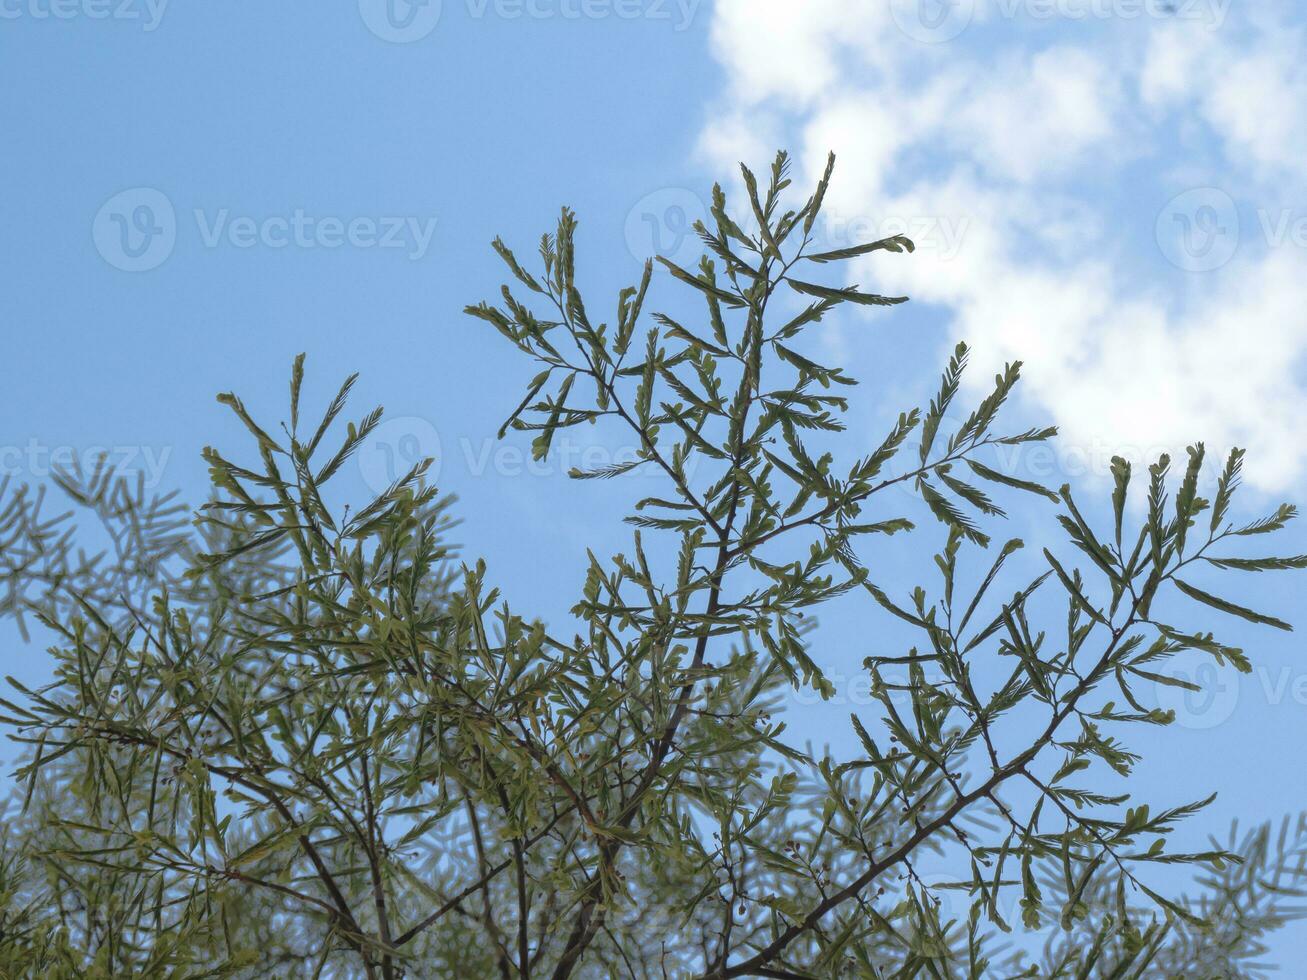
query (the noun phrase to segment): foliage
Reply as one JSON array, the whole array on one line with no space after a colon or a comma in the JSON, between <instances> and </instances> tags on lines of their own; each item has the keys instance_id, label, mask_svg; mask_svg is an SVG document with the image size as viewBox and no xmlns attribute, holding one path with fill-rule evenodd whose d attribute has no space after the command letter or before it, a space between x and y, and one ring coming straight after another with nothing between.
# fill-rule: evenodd
<instances>
[{"instance_id":1,"label":"foliage","mask_svg":"<svg viewBox=\"0 0 1307 980\"><path fill-rule=\"evenodd\" d=\"M1307 557L1244 559L1225 548L1277 532L1295 515L1290 505L1251 525L1230 520L1243 454L1232 452L1210 501L1198 496L1205 450L1193 446L1173 495L1165 456L1148 470L1142 520L1127 503L1132 468L1118 459L1108 529L1093 528L1067 486L1055 491L1002 471L994 450L1050 439L1053 429L1000 430L997 419L1021 372L1010 364L972 408L957 410L968 350L959 344L929 405L903 412L875 450L843 467L835 463L853 378L805 354L804 331L849 303L873 315L903 299L813 280L825 265L914 248L904 236L833 251L813 251L812 235L832 170L798 209L787 208L788 158L780 153L764 182L743 168L747 217L732 216L718 186L698 268L663 267L704 305L700 322L656 313L641 327L655 268L619 294L613 324L594 323L576 282L575 217L566 209L530 272L501 240L494 245L518 285L468 312L491 324L539 368L504 427L530 433L542 458L558 430L587 423L629 431L641 447L635 461L571 476L602 482L639 467L661 472L666 491L632 503L630 545L607 558L594 549L570 624L554 626L512 609L482 562L462 563L447 542L449 502L425 483L423 462L359 510L334 506L327 485L380 422L379 409L342 426L351 377L313 423L301 417L304 357L294 362L288 420L279 430L259 424L235 395L221 395L254 443L244 462L207 448L215 495L185 532L175 504L102 472L60 478L76 507L97 517L112 548L101 558L74 557L74 534L25 489L0 500L7 611L37 618L50 638L54 681L2 702L13 736L28 747L0 874L0 967L28 975L481 977L1191 976L1195 963L1253 972L1260 937L1290 916L1307 842L1303 824L1188 853L1167 839L1208 801L1162 805L1102 789L1138 763L1120 733L1173 720L1135 696L1140 683L1193 686L1166 673L1169 657L1192 649L1244 671L1250 659L1190 623L1160 618L1174 597L1277 629L1288 624L1198 587L1195 570L1273 571L1307 566ZM918 635L903 654L868 656L864 666L878 711L852 715L848 757L818 755L786 739L782 701L795 688L834 693L813 652L812 612L836 598ZM1057 513L1065 539L1034 578L1008 582L1019 539L990 544L1002 494ZM886 536L914 532L915 508L943 527L934 587L873 580L871 559ZM1193 865L1207 875L1193 900L1170 894L1165 865ZM955 869L944 882L921 871L925 858Z\"/></svg>"}]
</instances>

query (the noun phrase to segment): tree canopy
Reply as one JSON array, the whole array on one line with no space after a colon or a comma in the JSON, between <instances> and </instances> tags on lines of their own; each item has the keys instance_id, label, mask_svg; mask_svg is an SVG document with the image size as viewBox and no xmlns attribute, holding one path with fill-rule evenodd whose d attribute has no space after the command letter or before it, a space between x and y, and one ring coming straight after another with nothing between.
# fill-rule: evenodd
<instances>
[{"instance_id":1,"label":"tree canopy","mask_svg":"<svg viewBox=\"0 0 1307 980\"><path fill-rule=\"evenodd\" d=\"M1289 504L1256 521L1234 518L1243 454L1232 450L1209 489L1202 443L1139 474L1117 458L1108 499L1092 504L1004 469L997 451L1055 438L1055 430L1002 424L1022 366L1009 364L974 404L962 405L968 349L958 344L929 403L905 409L870 453L850 419L846 368L819 364L807 334L837 309L887 321L903 298L878 295L828 273L849 260L911 261L906 236L822 252L813 239L834 159L811 194L795 196L785 153L760 177L743 167L740 207L715 186L698 267L648 263L602 323L578 286L577 218L566 208L530 263L496 239L511 284L467 312L499 331L537 371L499 433L528 433L542 459L559 431L584 424L626 433L639 447L632 460L572 474L585 495L624 493L637 467L660 474L658 495L629 501L629 535L593 543L571 615L545 618L509 601L472 547L452 545L452 506L418 464L371 500L337 506L334 481L383 418L379 409L347 422L350 377L321 411L307 407L304 356L294 361L284 422L257 421L234 393L219 396L250 434L240 452L206 448L213 494L196 512L104 468L56 477L75 515L56 514L40 488L0 486L1 607L48 642L53 679L36 689L14 682L1 713L24 750L0 862L0 969L8 975L102 977L1172 977L1256 975L1266 933L1293 916L1307 848L1307 823L1232 832L1198 851L1172 846L1173 834L1210 800L1154 800L1130 775L1140 758L1126 736L1174 721L1137 691L1192 682L1167 672L1173 655L1195 650L1230 670L1250 670L1250 657L1207 631L1207 621L1232 616L1275 630L1290 625L1207 585L1235 575L1307 568L1307 556L1245 556L1296 516ZM872 704L848 716L842 752L814 750L787 736L784 705L797 689L831 697L830 662L815 615L824 604L916 636L904 649L858 651ZM1006 509L1046 515L1049 533L1034 575L1020 575L1022 540L998 537ZM923 582L878 578L876 554L900 534L934 567ZM694 298L697 315L645 312L660 289ZM1176 891L1175 866L1193 866L1188 886Z\"/></svg>"}]
</instances>

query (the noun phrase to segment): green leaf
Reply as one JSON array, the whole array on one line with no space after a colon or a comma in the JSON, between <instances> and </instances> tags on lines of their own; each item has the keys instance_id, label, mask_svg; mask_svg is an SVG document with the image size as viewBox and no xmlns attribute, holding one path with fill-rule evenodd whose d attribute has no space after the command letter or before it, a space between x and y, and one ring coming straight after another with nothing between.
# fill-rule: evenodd
<instances>
[{"instance_id":1,"label":"green leaf","mask_svg":"<svg viewBox=\"0 0 1307 980\"><path fill-rule=\"evenodd\" d=\"M858 305L877 306L897 305L906 302L908 297L892 297L860 292L857 286L838 288L809 283L788 277L784 280L797 292L827 300L833 300L841 302L851 302Z\"/></svg>"},{"instance_id":2,"label":"green leaf","mask_svg":"<svg viewBox=\"0 0 1307 980\"><path fill-rule=\"evenodd\" d=\"M916 249L914 243L904 235L896 235L891 237L865 244L804 256L805 259L818 263L824 263L852 258L880 250L885 250L895 252L912 252Z\"/></svg>"},{"instance_id":3,"label":"green leaf","mask_svg":"<svg viewBox=\"0 0 1307 980\"><path fill-rule=\"evenodd\" d=\"M1287 631L1292 631L1292 626L1288 623L1278 619L1258 613L1252 610L1212 595L1178 579L1174 579L1176 586L1189 597L1228 614L1253 622L1270 626Z\"/></svg>"},{"instance_id":4,"label":"green leaf","mask_svg":"<svg viewBox=\"0 0 1307 980\"><path fill-rule=\"evenodd\" d=\"M1042 496L1056 503L1060 499L1057 493L1039 484L1014 477L992 469L972 459L968 458L966 462L973 471L986 480Z\"/></svg>"},{"instance_id":5,"label":"green leaf","mask_svg":"<svg viewBox=\"0 0 1307 980\"><path fill-rule=\"evenodd\" d=\"M739 297L722 289L714 284L683 269L663 256L657 256L658 261L662 263L671 273L674 277L698 290L707 296L731 308L742 308L746 306L746 302Z\"/></svg>"},{"instance_id":6,"label":"green leaf","mask_svg":"<svg viewBox=\"0 0 1307 980\"><path fill-rule=\"evenodd\" d=\"M1219 558L1204 556L1204 560L1219 568L1258 572L1267 571L1299 570L1307 568L1307 554L1289 557L1272 557L1255 559L1237 558Z\"/></svg>"}]
</instances>

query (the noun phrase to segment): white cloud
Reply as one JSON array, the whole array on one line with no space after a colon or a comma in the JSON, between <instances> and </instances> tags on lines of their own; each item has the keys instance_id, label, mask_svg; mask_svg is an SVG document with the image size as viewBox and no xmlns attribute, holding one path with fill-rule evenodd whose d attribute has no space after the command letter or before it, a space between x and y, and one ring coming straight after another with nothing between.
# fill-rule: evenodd
<instances>
[{"instance_id":1,"label":"white cloud","mask_svg":"<svg viewBox=\"0 0 1307 980\"><path fill-rule=\"evenodd\" d=\"M883 35L892 25L883 4L846 3L842 0L804 0L803 4L780 0L750 0L746 2L717 3L710 36L715 54L728 70L732 97L747 105L770 99L787 106L805 106L842 79L839 62L848 44Z\"/></svg>"},{"instance_id":2,"label":"white cloud","mask_svg":"<svg viewBox=\"0 0 1307 980\"><path fill-rule=\"evenodd\" d=\"M941 123L953 131L952 145L961 153L972 151L996 176L1029 182L1081 163L1088 152L1109 152L1121 94L1119 82L1111 69L1086 51L1058 46L1035 54L1010 57L981 83L971 80L955 88L959 99L952 114L942 117Z\"/></svg>"},{"instance_id":3,"label":"white cloud","mask_svg":"<svg viewBox=\"0 0 1307 980\"><path fill-rule=\"evenodd\" d=\"M1286 19L1283 2L1252 11L1247 21L1228 25L1221 31L1186 30L1182 24L1168 24L1153 32L1147 46L1140 90L1146 104L1184 113L1202 121L1218 139L1231 162L1250 170L1255 178L1266 180L1307 176L1307 136L1301 124L1307 101L1307 67L1300 56L1307 41L1307 31Z\"/></svg>"},{"instance_id":4,"label":"white cloud","mask_svg":"<svg viewBox=\"0 0 1307 980\"><path fill-rule=\"evenodd\" d=\"M1307 71L1298 65L1304 33L1273 11L1223 25L1151 18L1071 24L1077 32L1028 29L986 6L970 29L948 44L920 44L899 32L883 4L829 0L805 4L718 0L712 42L729 80L719 106L729 124L706 127L700 147L715 166L768 158L775 145L791 146L811 181L831 148L840 156L828 230L878 226L881 219L899 219L922 246L912 258L879 256L852 270L850 277L948 310L952 334L974 345L973 382L984 385L1003 360L1026 361L1026 395L1062 427L1067 440L1105 457L1120 450L1137 456L1204 438L1214 451L1236 444L1249 447L1248 479L1264 489L1279 490L1303 477L1307 456L1300 431L1307 398L1297 372L1307 348L1307 252L1292 246L1270 247L1248 220L1235 258L1213 272L1177 274L1153 239L1154 218L1177 191L1208 184L1226 189L1246 210L1307 204L1283 197L1307 172ZM1207 213L1194 213L1197 231L1212 227Z\"/></svg>"}]
</instances>

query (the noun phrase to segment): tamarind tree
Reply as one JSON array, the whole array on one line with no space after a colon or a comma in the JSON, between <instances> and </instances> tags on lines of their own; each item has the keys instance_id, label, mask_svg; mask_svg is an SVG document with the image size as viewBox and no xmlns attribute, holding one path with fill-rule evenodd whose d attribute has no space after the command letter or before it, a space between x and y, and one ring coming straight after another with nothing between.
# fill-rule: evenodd
<instances>
[{"instance_id":1,"label":"tamarind tree","mask_svg":"<svg viewBox=\"0 0 1307 980\"><path fill-rule=\"evenodd\" d=\"M59 474L53 491L98 526L58 513L36 488L0 487L2 607L48 643L53 679L39 688L13 681L2 719L24 748L0 855L0 968L6 975L102 977L1219 977L1255 975L1264 936L1296 913L1307 839L1301 819L1190 850L1172 846L1173 832L1209 801L1153 800L1136 778L1130 732L1171 723L1138 689L1193 683L1167 671L1174 654L1196 650L1229 670L1250 670L1250 657L1207 632L1207 619L1233 616L1282 630L1289 624L1196 585L1204 572L1267 573L1307 567L1307 557L1247 557L1238 546L1269 539L1296 515L1291 505L1250 523L1233 518L1243 453L1233 450L1210 489L1199 443L1173 476L1166 456L1140 474L1116 459L1109 499L1093 505L1004 469L998 450L1053 439L1055 430L1001 425L1021 365L1009 364L975 405L961 406L967 347L958 345L929 404L904 410L871 452L859 453L866 427L847 433L849 373L817 362L804 334L843 306L887 319L898 302L821 274L866 255L907 262L914 244L904 236L828 251L813 242L834 159L810 196L795 201L783 152L761 180L744 167L742 208L715 186L698 267L649 263L603 323L577 284L576 217L567 209L530 263L496 240L511 280L496 301L468 307L537 367L501 432L529 432L539 458L560 430L584 424L624 433L640 448L630 461L573 473L578 497L623 492L636 468L659 475L658 494L633 501L620 544L593 542L571 616L535 616L496 589L493 570L450 544L451 510L419 463L372 500L342 508L326 488L379 424L380 409L345 422L352 377L319 414L307 409L303 355L292 367L287 418L279 426L254 418L235 394L219 396L250 433L244 451L206 450L213 495L195 514L106 469ZM856 658L873 702L848 716L841 752L817 752L786 735L784 702L795 689L834 694L823 666ZM902 649L826 650L813 614L826 607L915 635ZM995 537L1010 507L1045 516L1050 534L1033 576L1013 575L1022 541ZM877 575L877 554L890 535L909 535L933 569L921 583ZM679 288L699 304L695 316L645 312L653 291ZM1175 865L1194 869L1177 891Z\"/></svg>"}]
</instances>

